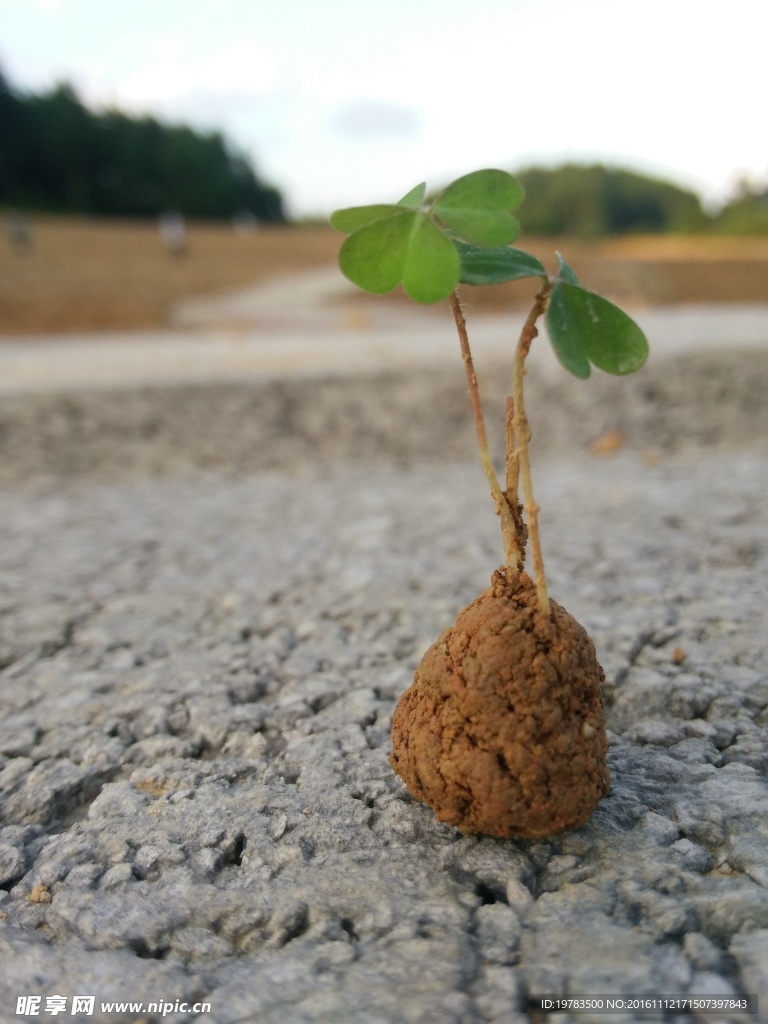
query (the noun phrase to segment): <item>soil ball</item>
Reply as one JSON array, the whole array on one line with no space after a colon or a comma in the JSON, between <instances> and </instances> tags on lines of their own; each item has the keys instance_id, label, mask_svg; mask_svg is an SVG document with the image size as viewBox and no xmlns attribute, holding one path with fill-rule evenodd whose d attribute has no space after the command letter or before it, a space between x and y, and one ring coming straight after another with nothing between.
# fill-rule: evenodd
<instances>
[{"instance_id":1,"label":"soil ball","mask_svg":"<svg viewBox=\"0 0 768 1024\"><path fill-rule=\"evenodd\" d=\"M502 568L494 574L491 587L460 613L454 625L445 631L424 655L410 688L401 696L393 716L391 765L414 797L431 806L437 818L465 834L482 833L503 837L539 838L576 828L586 822L611 785L606 762L607 743L602 698L604 675L587 632L566 610L553 601L549 617L540 613L533 581L524 573L511 585Z\"/></svg>"}]
</instances>

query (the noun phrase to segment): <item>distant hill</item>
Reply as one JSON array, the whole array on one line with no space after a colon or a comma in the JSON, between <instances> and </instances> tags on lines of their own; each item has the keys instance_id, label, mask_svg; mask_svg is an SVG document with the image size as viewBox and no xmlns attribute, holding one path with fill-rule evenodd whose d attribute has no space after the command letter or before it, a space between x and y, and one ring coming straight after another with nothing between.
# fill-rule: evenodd
<instances>
[{"instance_id":1,"label":"distant hill","mask_svg":"<svg viewBox=\"0 0 768 1024\"><path fill-rule=\"evenodd\" d=\"M689 232L708 227L708 219L696 194L671 183L628 170L596 164L569 163L553 168L533 166L514 172L526 191L526 199L520 210L520 218L526 233L546 235L604 236L630 233Z\"/></svg>"},{"instance_id":2,"label":"distant hill","mask_svg":"<svg viewBox=\"0 0 768 1024\"><path fill-rule=\"evenodd\" d=\"M713 218L713 226L718 233L730 235L768 235L768 188L755 185L744 181L738 188L736 196Z\"/></svg>"},{"instance_id":3,"label":"distant hill","mask_svg":"<svg viewBox=\"0 0 768 1024\"><path fill-rule=\"evenodd\" d=\"M270 224L285 221L283 199L279 190L261 181L247 158L233 150L220 133L202 134L184 125L166 125L151 117L132 117L113 109L97 113L85 107L72 87L64 83L43 94L22 94L13 88L0 71L0 205L29 209L83 214L153 216L169 208L189 216L220 219L244 214Z\"/></svg>"}]
</instances>

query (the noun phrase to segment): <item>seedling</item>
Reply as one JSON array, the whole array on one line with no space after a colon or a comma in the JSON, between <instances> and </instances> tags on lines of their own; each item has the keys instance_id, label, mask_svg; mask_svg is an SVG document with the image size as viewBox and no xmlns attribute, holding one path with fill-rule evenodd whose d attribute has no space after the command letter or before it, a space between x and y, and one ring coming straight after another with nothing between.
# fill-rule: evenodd
<instances>
[{"instance_id":1,"label":"seedling","mask_svg":"<svg viewBox=\"0 0 768 1024\"><path fill-rule=\"evenodd\" d=\"M386 294L401 285L408 296L423 305L448 300L458 332L482 463L500 522L506 563L493 573L491 587L458 615L456 622L428 649L393 715L391 764L414 796L431 806L437 817L464 832L537 838L582 825L608 790L607 745L602 698L603 675L592 642L581 625L548 595L529 460L530 431L524 404L525 361L542 316L558 362L579 380L589 378L592 366L611 374L626 375L639 369L647 359L648 344L638 325L615 305L583 287L567 261L557 252L557 271L550 275L537 258L511 246L521 231L513 212L523 198L522 188L508 172L489 168L460 177L429 201L424 182L397 202L344 209L332 214L331 226L349 235L339 253L340 268L353 283L372 294ZM505 482L502 488L490 454L481 398L457 285L487 285L525 278L537 280L538 289L514 351L511 392L506 405ZM535 583L524 569L528 541Z\"/></svg>"}]
</instances>

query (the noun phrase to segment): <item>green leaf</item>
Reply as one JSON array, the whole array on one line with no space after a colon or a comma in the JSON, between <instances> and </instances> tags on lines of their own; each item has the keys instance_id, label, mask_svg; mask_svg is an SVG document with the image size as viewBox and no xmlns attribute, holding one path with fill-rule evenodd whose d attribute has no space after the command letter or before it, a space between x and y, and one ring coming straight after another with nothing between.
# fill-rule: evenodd
<instances>
[{"instance_id":1,"label":"green leaf","mask_svg":"<svg viewBox=\"0 0 768 1024\"><path fill-rule=\"evenodd\" d=\"M546 316L547 329L556 355L565 368L582 380L589 376L590 363L608 373L615 375L627 375L641 368L648 356L648 343L640 327L626 314L612 303L598 295L571 283L559 281L552 291Z\"/></svg>"},{"instance_id":2,"label":"green leaf","mask_svg":"<svg viewBox=\"0 0 768 1024\"><path fill-rule=\"evenodd\" d=\"M426 182L423 182L410 191L399 201L397 205L406 207L412 209L416 209L420 208L424 200L426 193Z\"/></svg>"},{"instance_id":3,"label":"green leaf","mask_svg":"<svg viewBox=\"0 0 768 1024\"><path fill-rule=\"evenodd\" d=\"M565 289L568 285L557 283L551 293L546 313L547 332L555 354L563 367L579 379L586 379L590 376L591 370L582 331L572 312Z\"/></svg>"},{"instance_id":4,"label":"green leaf","mask_svg":"<svg viewBox=\"0 0 768 1024\"><path fill-rule=\"evenodd\" d=\"M633 319L608 300L592 292L571 286L575 293L574 306L581 304L580 314L591 326L587 340L587 354L593 365L612 375L627 375L640 369L646 361L649 353L648 343L643 332Z\"/></svg>"},{"instance_id":5,"label":"green leaf","mask_svg":"<svg viewBox=\"0 0 768 1024\"><path fill-rule=\"evenodd\" d=\"M402 281L406 294L419 303L428 304L439 301L450 295L458 282L460 266L458 254L452 242L425 216L419 215L416 220L410 235Z\"/></svg>"},{"instance_id":6,"label":"green leaf","mask_svg":"<svg viewBox=\"0 0 768 1024\"><path fill-rule=\"evenodd\" d=\"M354 284L366 291L376 294L385 294L395 289L402 279L410 233L418 213L397 208L397 214L368 224L351 234L342 245L339 254L339 264L342 271Z\"/></svg>"},{"instance_id":7,"label":"green leaf","mask_svg":"<svg viewBox=\"0 0 768 1024\"><path fill-rule=\"evenodd\" d=\"M523 198L523 190L514 177L506 172L494 169L487 169L470 173L454 181L436 199L432 207L432 213L460 239L479 246L496 247L511 243L520 234L520 225L511 212Z\"/></svg>"},{"instance_id":8,"label":"green leaf","mask_svg":"<svg viewBox=\"0 0 768 1024\"><path fill-rule=\"evenodd\" d=\"M349 236L342 245L339 254L339 264L344 274L354 283L363 289L374 294L384 294L393 290L402 282L407 294L416 301L426 304L436 302L448 296L457 285L459 274L459 258L452 243L426 216L418 211L397 207L396 215L367 224Z\"/></svg>"},{"instance_id":9,"label":"green leaf","mask_svg":"<svg viewBox=\"0 0 768 1024\"><path fill-rule=\"evenodd\" d=\"M423 182L409 192L396 204L381 204L337 210L331 217L332 227L349 234L339 253L339 263L342 270L353 283L375 295L392 291L401 281L407 294L418 302L432 303L448 296L458 283L460 272L460 258L454 244L453 234L477 246L497 247L508 244L519 232L519 226L510 211L523 197L522 189L513 177L504 171L490 169L466 175L449 185L426 213L422 209L427 186ZM527 276L518 267L513 276ZM532 272L538 274L540 264Z\"/></svg>"},{"instance_id":10,"label":"green leaf","mask_svg":"<svg viewBox=\"0 0 768 1024\"><path fill-rule=\"evenodd\" d=\"M336 211L330 217L330 225L337 230L349 234L371 223L402 213L401 205L385 204L372 205L348 208Z\"/></svg>"},{"instance_id":11,"label":"green leaf","mask_svg":"<svg viewBox=\"0 0 768 1024\"><path fill-rule=\"evenodd\" d=\"M495 284L530 277L547 277L546 269L535 257L518 249L507 247L485 248L454 242L460 258L461 268L460 279L462 283L473 285Z\"/></svg>"},{"instance_id":12,"label":"green leaf","mask_svg":"<svg viewBox=\"0 0 768 1024\"><path fill-rule=\"evenodd\" d=\"M559 280L575 285L580 285L579 279L572 268L561 254L562 253L556 251L555 255L559 266Z\"/></svg>"}]
</instances>

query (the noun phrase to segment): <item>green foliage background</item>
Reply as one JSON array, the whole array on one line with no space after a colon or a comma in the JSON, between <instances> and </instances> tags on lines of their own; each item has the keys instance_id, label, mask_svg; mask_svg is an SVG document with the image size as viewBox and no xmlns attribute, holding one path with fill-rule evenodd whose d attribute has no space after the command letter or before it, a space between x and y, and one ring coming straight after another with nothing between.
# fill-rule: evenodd
<instances>
[{"instance_id":1,"label":"green foliage background","mask_svg":"<svg viewBox=\"0 0 768 1024\"><path fill-rule=\"evenodd\" d=\"M259 180L247 159L232 150L219 133L201 134L185 126L165 125L150 117L135 118L113 110L97 114L86 109L71 86L61 85L41 95L19 95L0 73L0 205L68 213L153 216L169 208L193 217L224 218L246 211L265 223L285 221L281 192Z\"/></svg>"},{"instance_id":2,"label":"green foliage background","mask_svg":"<svg viewBox=\"0 0 768 1024\"><path fill-rule=\"evenodd\" d=\"M530 167L514 173L526 191L526 198L519 214L526 233L546 235L569 235L591 237L632 233L677 232L685 233L705 229L709 224L697 194L667 182L630 171L598 165L567 164L556 168Z\"/></svg>"},{"instance_id":3,"label":"green foliage background","mask_svg":"<svg viewBox=\"0 0 768 1024\"><path fill-rule=\"evenodd\" d=\"M713 228L718 233L726 235L768 235L768 189L745 184L734 199L724 207L714 219Z\"/></svg>"}]
</instances>

